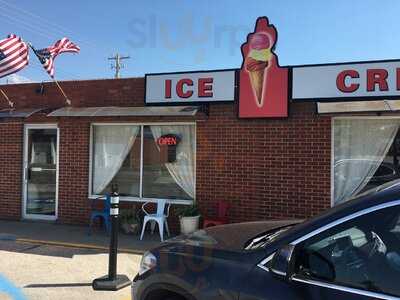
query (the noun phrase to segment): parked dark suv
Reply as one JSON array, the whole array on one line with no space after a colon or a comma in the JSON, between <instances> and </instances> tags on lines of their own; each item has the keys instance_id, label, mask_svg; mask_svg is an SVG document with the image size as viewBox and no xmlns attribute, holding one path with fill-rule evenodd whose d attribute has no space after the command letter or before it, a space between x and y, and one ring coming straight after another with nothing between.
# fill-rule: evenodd
<instances>
[{"instance_id":1,"label":"parked dark suv","mask_svg":"<svg viewBox=\"0 0 400 300\"><path fill-rule=\"evenodd\" d=\"M399 299L400 295L400 180L379 187L345 203L331 209L317 217L302 223L295 221L265 222L256 222L226 225L198 231L188 236L182 236L168 241L143 255L139 273L134 279L132 286L132 295L134 300L189 300L200 299L213 300L217 299L254 300L291 300L342 299L346 300L375 299Z\"/></svg>"}]
</instances>

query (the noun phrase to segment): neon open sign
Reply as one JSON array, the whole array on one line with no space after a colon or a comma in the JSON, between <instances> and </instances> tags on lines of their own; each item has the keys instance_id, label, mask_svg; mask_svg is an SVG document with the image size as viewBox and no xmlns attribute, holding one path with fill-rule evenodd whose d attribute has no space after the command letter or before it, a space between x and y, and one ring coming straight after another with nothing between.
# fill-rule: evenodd
<instances>
[{"instance_id":1,"label":"neon open sign","mask_svg":"<svg viewBox=\"0 0 400 300\"><path fill-rule=\"evenodd\" d=\"M162 136L157 139L157 144L160 146L177 146L180 140L180 138L176 135L172 134L168 134Z\"/></svg>"}]
</instances>

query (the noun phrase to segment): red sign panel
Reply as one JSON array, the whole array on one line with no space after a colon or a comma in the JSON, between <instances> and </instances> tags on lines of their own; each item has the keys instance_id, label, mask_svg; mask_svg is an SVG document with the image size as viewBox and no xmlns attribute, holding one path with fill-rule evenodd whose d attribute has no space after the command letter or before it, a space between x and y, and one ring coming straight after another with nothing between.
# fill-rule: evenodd
<instances>
[{"instance_id":1,"label":"red sign panel","mask_svg":"<svg viewBox=\"0 0 400 300\"><path fill-rule=\"evenodd\" d=\"M281 68L278 63L278 58L274 51L277 40L277 32L274 26L269 24L267 17L262 17L257 19L255 31L248 35L246 43L243 44L241 48L243 59L240 75L239 110L239 117L244 118L283 117L288 117L288 68Z\"/></svg>"}]
</instances>

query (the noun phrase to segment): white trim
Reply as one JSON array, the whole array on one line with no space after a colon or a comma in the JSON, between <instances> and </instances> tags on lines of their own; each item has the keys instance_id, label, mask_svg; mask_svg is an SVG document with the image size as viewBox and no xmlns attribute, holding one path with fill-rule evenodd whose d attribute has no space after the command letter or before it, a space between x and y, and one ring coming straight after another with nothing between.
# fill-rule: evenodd
<instances>
[{"instance_id":1,"label":"white trim","mask_svg":"<svg viewBox=\"0 0 400 300\"><path fill-rule=\"evenodd\" d=\"M277 252L273 252L273 253L268 256L268 257L264 259L256 265L259 267L264 270L268 272L270 272L270 269L265 265L270 261L271 261L276 253ZM285 275L286 277L286 274Z\"/></svg>"},{"instance_id":2,"label":"white trim","mask_svg":"<svg viewBox=\"0 0 400 300\"><path fill-rule=\"evenodd\" d=\"M89 178L88 191L88 195L91 195L92 191L92 183L93 185L92 179L92 175L91 177L93 170L92 162L93 148L93 126L90 126L90 133L89 140L90 138L89 145ZM92 199L94 198L89 198Z\"/></svg>"},{"instance_id":3,"label":"white trim","mask_svg":"<svg viewBox=\"0 0 400 300\"><path fill-rule=\"evenodd\" d=\"M140 160L140 172L139 177L140 175L140 180L139 185L140 183L139 190L139 198L143 198L143 151L144 145L143 147L144 139L144 127L142 124L141 129L141 135Z\"/></svg>"},{"instance_id":4,"label":"white trim","mask_svg":"<svg viewBox=\"0 0 400 300\"><path fill-rule=\"evenodd\" d=\"M156 203L161 200L165 200L168 202L166 203L175 204L189 205L194 203L194 200L175 199L155 198L144 198L129 196L120 196L120 201L131 202L135 202L146 203L144 202ZM88 199L99 199L104 200L104 199L103 195L89 195Z\"/></svg>"},{"instance_id":5,"label":"white trim","mask_svg":"<svg viewBox=\"0 0 400 300\"><path fill-rule=\"evenodd\" d=\"M331 199L330 203L332 208L335 205L334 200L334 160L335 156L334 149L334 128L335 118L332 118L331 121L331 179Z\"/></svg>"},{"instance_id":6,"label":"white trim","mask_svg":"<svg viewBox=\"0 0 400 300\"><path fill-rule=\"evenodd\" d=\"M330 223L319 228L301 237L290 243L290 244L295 246L296 245L314 236L335 226L363 215L382 209L394 206L400 205L400 200L396 200L389 202L385 203L359 211Z\"/></svg>"},{"instance_id":7,"label":"white trim","mask_svg":"<svg viewBox=\"0 0 400 300\"><path fill-rule=\"evenodd\" d=\"M56 154L57 159L56 160L56 194L55 213L55 218L57 221L58 217L58 205L59 185L59 166L60 148L60 130L58 126L58 124L56 124L57 134Z\"/></svg>"},{"instance_id":8,"label":"white trim","mask_svg":"<svg viewBox=\"0 0 400 300\"><path fill-rule=\"evenodd\" d=\"M291 280L298 282L312 285L327 288L345 292L360 295L369 297L374 298L388 300L398 300L399 298L400 297L396 297L378 293L374 292L366 291L359 289L347 287L340 286L333 284L325 283L313 280L304 279L296 277L297 276L293 276L292 275Z\"/></svg>"},{"instance_id":9,"label":"white trim","mask_svg":"<svg viewBox=\"0 0 400 300\"><path fill-rule=\"evenodd\" d=\"M194 138L195 142L194 157L194 194L193 201L191 201L191 204L196 203L197 203L196 199L197 191L197 154L197 125L195 122L194 127Z\"/></svg>"},{"instance_id":10,"label":"white trim","mask_svg":"<svg viewBox=\"0 0 400 300\"><path fill-rule=\"evenodd\" d=\"M399 115L387 116L365 116L361 115L357 116L358 115L355 115L351 116L336 116L331 118L334 119L400 119L400 117Z\"/></svg>"},{"instance_id":11,"label":"white trim","mask_svg":"<svg viewBox=\"0 0 400 300\"><path fill-rule=\"evenodd\" d=\"M21 215L24 220L25 216L26 209L27 189L27 173L28 153L28 130L27 125L24 125L23 144L23 154L22 175L22 187L21 185L22 191L22 200L21 198L22 204L21 210Z\"/></svg>"},{"instance_id":12,"label":"white trim","mask_svg":"<svg viewBox=\"0 0 400 300\"><path fill-rule=\"evenodd\" d=\"M92 166L93 160L93 126L108 126L113 125L117 126L126 125L137 126L141 126L141 143L140 174L140 178L139 197L129 196L120 196L121 201L132 202L156 202L160 200L167 200L168 203L175 204L190 205L196 202L196 181L197 175L196 171L197 151L197 126L196 122L144 122L140 123L134 122L124 122L120 123L114 122L94 122L90 124L89 161L89 186L88 191L89 199L97 199L103 195L92 194L92 174L93 170ZM152 125L185 125L194 126L195 133L194 136L195 141L194 158L194 177L195 183L194 190L195 194L193 200L181 199L149 198L143 197L143 189L142 185L143 181L143 152L144 130L144 126L150 126Z\"/></svg>"},{"instance_id":13,"label":"white trim","mask_svg":"<svg viewBox=\"0 0 400 300\"><path fill-rule=\"evenodd\" d=\"M281 272L283 271L276 270L272 268L268 269L271 270L269 271L280 276L286 277L287 275L287 273L285 272Z\"/></svg>"},{"instance_id":14,"label":"white trim","mask_svg":"<svg viewBox=\"0 0 400 300\"><path fill-rule=\"evenodd\" d=\"M24 128L35 129L56 129L58 128L58 124L56 123L42 123L44 124L38 123L31 123L29 124L24 124Z\"/></svg>"},{"instance_id":15,"label":"white trim","mask_svg":"<svg viewBox=\"0 0 400 300\"><path fill-rule=\"evenodd\" d=\"M331 180L330 184L331 186L331 207L335 206L334 199L334 160L335 156L334 151L334 126L335 120L339 120L344 119L342 120L355 119L353 120L362 119L368 119L372 120L381 119L400 119L400 116L336 116L331 118Z\"/></svg>"},{"instance_id":16,"label":"white trim","mask_svg":"<svg viewBox=\"0 0 400 300\"><path fill-rule=\"evenodd\" d=\"M95 122L91 123L91 126L97 126L108 125L106 126L113 125L119 126L124 125L141 126L160 125L196 125L196 122L171 122L165 121L167 122Z\"/></svg>"},{"instance_id":17,"label":"white trim","mask_svg":"<svg viewBox=\"0 0 400 300\"><path fill-rule=\"evenodd\" d=\"M60 147L59 149L60 141L60 131L57 123L51 123L42 124L36 123L38 124L24 124L24 135L23 154L22 187L22 215L21 213L23 219L40 220L46 220L53 221L57 220L58 216L58 203L59 181L59 159ZM28 156L28 134L30 129L56 129L57 138L56 143L57 150L56 169L56 179L55 202L55 215L53 216L32 214L26 214L27 188L27 178Z\"/></svg>"}]
</instances>

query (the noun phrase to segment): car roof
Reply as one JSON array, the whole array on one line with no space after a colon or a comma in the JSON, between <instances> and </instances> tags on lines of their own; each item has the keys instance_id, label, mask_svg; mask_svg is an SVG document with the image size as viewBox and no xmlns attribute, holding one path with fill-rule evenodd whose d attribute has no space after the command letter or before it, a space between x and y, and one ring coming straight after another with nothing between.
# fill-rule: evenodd
<instances>
[{"instance_id":1,"label":"car roof","mask_svg":"<svg viewBox=\"0 0 400 300\"><path fill-rule=\"evenodd\" d=\"M385 184L361 194L358 196L327 210L321 214L295 226L283 234L279 239L279 243L289 243L321 227L340 219L366 209L386 203L398 200L400 200L400 179Z\"/></svg>"}]
</instances>

